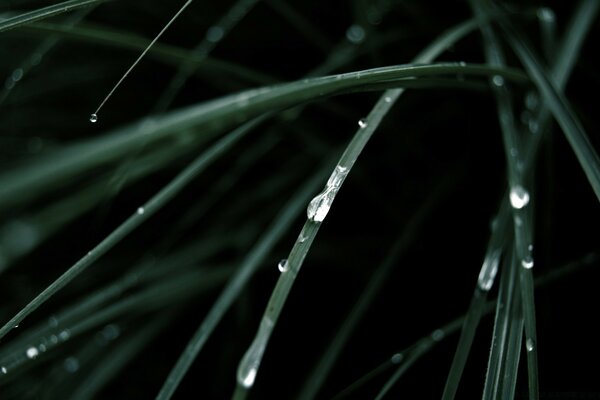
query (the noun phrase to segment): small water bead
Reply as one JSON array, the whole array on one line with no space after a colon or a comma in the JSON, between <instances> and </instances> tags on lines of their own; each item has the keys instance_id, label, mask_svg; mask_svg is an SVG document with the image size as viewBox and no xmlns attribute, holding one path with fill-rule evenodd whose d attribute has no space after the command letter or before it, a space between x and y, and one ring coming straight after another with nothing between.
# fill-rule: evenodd
<instances>
[{"instance_id":1,"label":"small water bead","mask_svg":"<svg viewBox=\"0 0 600 400\"><path fill-rule=\"evenodd\" d=\"M549 8L545 7L543 7L539 9L537 13L537 17L542 21L547 22L554 22L555 20L555 14L553 10Z\"/></svg>"},{"instance_id":2,"label":"small water bead","mask_svg":"<svg viewBox=\"0 0 600 400\"><path fill-rule=\"evenodd\" d=\"M482 290L486 292L490 290L493 285L498 269L501 254L501 250L495 250L486 255L485 259L478 278L478 287Z\"/></svg>"},{"instance_id":3,"label":"small water bead","mask_svg":"<svg viewBox=\"0 0 600 400\"><path fill-rule=\"evenodd\" d=\"M532 257L528 256L524 258L521 263L522 267L526 269L530 269L533 268L534 264L534 261Z\"/></svg>"},{"instance_id":4,"label":"small water bead","mask_svg":"<svg viewBox=\"0 0 600 400\"><path fill-rule=\"evenodd\" d=\"M138 215L143 215L145 211L146 210L142 207L139 207L136 212L137 212Z\"/></svg>"},{"instance_id":5,"label":"small water bead","mask_svg":"<svg viewBox=\"0 0 600 400\"><path fill-rule=\"evenodd\" d=\"M389 96L385 96L384 100L386 103L390 103L392 100L393 99Z\"/></svg>"},{"instance_id":6,"label":"small water bead","mask_svg":"<svg viewBox=\"0 0 600 400\"><path fill-rule=\"evenodd\" d=\"M530 252L533 251L533 244L529 244L528 247L528 249Z\"/></svg>"},{"instance_id":7,"label":"small water bead","mask_svg":"<svg viewBox=\"0 0 600 400\"><path fill-rule=\"evenodd\" d=\"M278 264L278 268L281 273L286 272L289 268L288 260L286 259L282 259Z\"/></svg>"},{"instance_id":8,"label":"small water bead","mask_svg":"<svg viewBox=\"0 0 600 400\"><path fill-rule=\"evenodd\" d=\"M366 34L364 28L359 25L354 24L347 29L346 33L346 37L348 41L354 44L358 44L364 41Z\"/></svg>"},{"instance_id":9,"label":"small water bead","mask_svg":"<svg viewBox=\"0 0 600 400\"><path fill-rule=\"evenodd\" d=\"M516 185L511 188L509 196L510 202L513 208L517 209L521 209L525 207L529 203L530 197L528 191L520 185Z\"/></svg>"},{"instance_id":10,"label":"small water bead","mask_svg":"<svg viewBox=\"0 0 600 400\"><path fill-rule=\"evenodd\" d=\"M539 125L537 121L535 119L531 118L528 123L528 128L530 132L535 134L536 133L539 131Z\"/></svg>"},{"instance_id":11,"label":"small water bead","mask_svg":"<svg viewBox=\"0 0 600 400\"><path fill-rule=\"evenodd\" d=\"M96 113L92 113L90 116L89 121L92 123L96 123L98 121L98 117Z\"/></svg>"},{"instance_id":12,"label":"small water bead","mask_svg":"<svg viewBox=\"0 0 600 400\"><path fill-rule=\"evenodd\" d=\"M66 371L70 373L75 373L79 368L79 362L77 358L73 357L69 357L65 359L63 364Z\"/></svg>"},{"instance_id":13,"label":"small water bead","mask_svg":"<svg viewBox=\"0 0 600 400\"><path fill-rule=\"evenodd\" d=\"M7 374L7 372L8 372L6 367L4 366L3 365L0 369L1 373L3 374Z\"/></svg>"},{"instance_id":14,"label":"small water bead","mask_svg":"<svg viewBox=\"0 0 600 400\"><path fill-rule=\"evenodd\" d=\"M22 79L24 73L22 68L18 68L14 70L11 77L13 81L17 82L18 81Z\"/></svg>"},{"instance_id":15,"label":"small water bead","mask_svg":"<svg viewBox=\"0 0 600 400\"><path fill-rule=\"evenodd\" d=\"M445 332L441 329L436 329L431 335L431 336L434 341L438 342L444 338L445 336Z\"/></svg>"},{"instance_id":16,"label":"small water bead","mask_svg":"<svg viewBox=\"0 0 600 400\"><path fill-rule=\"evenodd\" d=\"M459 62L459 64L458 62L459 66L463 67L467 66L467 63L463 61Z\"/></svg>"},{"instance_id":17,"label":"small water bead","mask_svg":"<svg viewBox=\"0 0 600 400\"><path fill-rule=\"evenodd\" d=\"M29 359L33 359L37 357L39 354L39 352L37 348L35 347L31 347L26 350L26 355Z\"/></svg>"},{"instance_id":18,"label":"small water bead","mask_svg":"<svg viewBox=\"0 0 600 400\"><path fill-rule=\"evenodd\" d=\"M404 358L403 354L401 353L395 353L391 358L391 362L394 364L399 364Z\"/></svg>"},{"instance_id":19,"label":"small water bead","mask_svg":"<svg viewBox=\"0 0 600 400\"><path fill-rule=\"evenodd\" d=\"M60 340L65 341L69 339L70 337L70 333L66 330L64 330L60 332L58 336Z\"/></svg>"},{"instance_id":20,"label":"small water bead","mask_svg":"<svg viewBox=\"0 0 600 400\"><path fill-rule=\"evenodd\" d=\"M529 338L526 341L526 347L527 351L531 352L532 351L535 349L535 345L533 339Z\"/></svg>"},{"instance_id":21,"label":"small water bead","mask_svg":"<svg viewBox=\"0 0 600 400\"><path fill-rule=\"evenodd\" d=\"M220 41L224 36L225 32L223 28L219 26L211 26L207 31L206 36L206 40L212 43L216 43Z\"/></svg>"},{"instance_id":22,"label":"small water bead","mask_svg":"<svg viewBox=\"0 0 600 400\"><path fill-rule=\"evenodd\" d=\"M367 120L363 118L362 120L361 118L358 122L359 127L362 129L366 128L368 125L368 124Z\"/></svg>"},{"instance_id":23,"label":"small water bead","mask_svg":"<svg viewBox=\"0 0 600 400\"><path fill-rule=\"evenodd\" d=\"M494 75L492 79L492 83L497 87L501 87L503 86L505 82L503 77L499 75Z\"/></svg>"},{"instance_id":24,"label":"small water bead","mask_svg":"<svg viewBox=\"0 0 600 400\"><path fill-rule=\"evenodd\" d=\"M252 387L254 383L257 373L257 369L255 368L251 368L243 378L243 379L239 380L239 382L244 388L248 389Z\"/></svg>"}]
</instances>

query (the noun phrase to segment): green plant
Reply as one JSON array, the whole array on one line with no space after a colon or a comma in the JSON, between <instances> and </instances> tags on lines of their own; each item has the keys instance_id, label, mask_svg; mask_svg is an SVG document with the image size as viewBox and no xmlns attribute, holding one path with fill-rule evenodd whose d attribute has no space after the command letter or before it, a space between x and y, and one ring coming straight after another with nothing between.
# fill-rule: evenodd
<instances>
[{"instance_id":1,"label":"green plant","mask_svg":"<svg viewBox=\"0 0 600 400\"><path fill-rule=\"evenodd\" d=\"M592 326L594 271L578 268L597 264L597 240L589 231L597 220L600 176L595 133L598 120L587 97L599 85L590 37L596 32L597 2L499 5L487 0L448 5L378 0L345 4L243 0L224 3L74 0L51 4L20 0L0 4L0 71L8 78L0 94L0 113L3 171L0 176L0 283L5 299L0 310L0 388L3 398L229 398L383 398L395 396L459 398L483 394L485 399L599 393L594 377L584 368L574 368L570 343ZM592 358L599 348L588 340L587 356Z\"/></svg>"}]
</instances>

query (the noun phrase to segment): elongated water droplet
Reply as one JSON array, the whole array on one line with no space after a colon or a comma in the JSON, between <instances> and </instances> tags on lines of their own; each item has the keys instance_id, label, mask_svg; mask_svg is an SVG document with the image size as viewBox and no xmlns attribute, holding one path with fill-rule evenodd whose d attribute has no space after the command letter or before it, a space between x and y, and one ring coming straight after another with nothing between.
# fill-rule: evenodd
<instances>
[{"instance_id":1,"label":"elongated water droplet","mask_svg":"<svg viewBox=\"0 0 600 400\"><path fill-rule=\"evenodd\" d=\"M143 207L139 207L137 210L137 214L140 215L144 214L145 210Z\"/></svg>"},{"instance_id":2,"label":"elongated water droplet","mask_svg":"<svg viewBox=\"0 0 600 400\"><path fill-rule=\"evenodd\" d=\"M521 209L526 206L529 202L530 198L528 191L520 185L515 185L517 186L512 187L509 194L510 202L513 208L517 209Z\"/></svg>"},{"instance_id":3,"label":"elongated water droplet","mask_svg":"<svg viewBox=\"0 0 600 400\"><path fill-rule=\"evenodd\" d=\"M312 199L307 209L307 217L314 222L322 222L325 218L338 191L343 181L348 173L348 169L338 165L330 177L323 191Z\"/></svg>"},{"instance_id":4,"label":"elongated water droplet","mask_svg":"<svg viewBox=\"0 0 600 400\"><path fill-rule=\"evenodd\" d=\"M529 269L533 268L534 264L534 261L532 257L528 256L524 258L521 263L523 268L528 269Z\"/></svg>"},{"instance_id":5,"label":"elongated water droplet","mask_svg":"<svg viewBox=\"0 0 600 400\"><path fill-rule=\"evenodd\" d=\"M18 68L14 70L11 77L13 81L17 82L18 81L23 78L23 70L22 68Z\"/></svg>"},{"instance_id":6,"label":"elongated water droplet","mask_svg":"<svg viewBox=\"0 0 600 400\"><path fill-rule=\"evenodd\" d=\"M526 348L529 352L533 351L535 347L533 339L529 338L527 338L526 343Z\"/></svg>"},{"instance_id":7,"label":"elongated water droplet","mask_svg":"<svg viewBox=\"0 0 600 400\"><path fill-rule=\"evenodd\" d=\"M238 384L247 389L253 386L265 349L267 343L273 328L273 321L267 317L263 317L259 329L255 338L249 348L244 355L238 367L237 374L237 380Z\"/></svg>"},{"instance_id":8,"label":"elongated water droplet","mask_svg":"<svg viewBox=\"0 0 600 400\"><path fill-rule=\"evenodd\" d=\"M0 367L0 370L2 374L7 374L7 372L8 372L6 367L5 366L1 366L3 367Z\"/></svg>"},{"instance_id":9,"label":"elongated water droplet","mask_svg":"<svg viewBox=\"0 0 600 400\"><path fill-rule=\"evenodd\" d=\"M37 348L35 347L31 347L26 350L26 355L29 359L33 359L37 357L39 354L39 352Z\"/></svg>"},{"instance_id":10,"label":"elongated water droplet","mask_svg":"<svg viewBox=\"0 0 600 400\"><path fill-rule=\"evenodd\" d=\"M96 123L98 121L98 117L96 113L92 113L90 116L89 121L92 123Z\"/></svg>"},{"instance_id":11,"label":"elongated water droplet","mask_svg":"<svg viewBox=\"0 0 600 400\"><path fill-rule=\"evenodd\" d=\"M432 339L437 342L441 340L445 337L445 332L441 329L436 329L431 335Z\"/></svg>"},{"instance_id":12,"label":"elongated water droplet","mask_svg":"<svg viewBox=\"0 0 600 400\"><path fill-rule=\"evenodd\" d=\"M278 264L278 268L280 272L286 272L288 269L289 268L288 261L287 259L282 259Z\"/></svg>"},{"instance_id":13,"label":"elongated water droplet","mask_svg":"<svg viewBox=\"0 0 600 400\"><path fill-rule=\"evenodd\" d=\"M493 251L486 255L485 259L478 278L478 285L481 290L485 291L489 291L493 285L498 269L499 262L501 254L501 251L497 249Z\"/></svg>"},{"instance_id":14,"label":"elongated water droplet","mask_svg":"<svg viewBox=\"0 0 600 400\"><path fill-rule=\"evenodd\" d=\"M533 251L533 244L529 244L528 247L528 249L530 252Z\"/></svg>"},{"instance_id":15,"label":"elongated water droplet","mask_svg":"<svg viewBox=\"0 0 600 400\"><path fill-rule=\"evenodd\" d=\"M363 129L367 127L368 125L368 124L367 120L363 118L364 119L360 119L358 122L359 127Z\"/></svg>"}]
</instances>

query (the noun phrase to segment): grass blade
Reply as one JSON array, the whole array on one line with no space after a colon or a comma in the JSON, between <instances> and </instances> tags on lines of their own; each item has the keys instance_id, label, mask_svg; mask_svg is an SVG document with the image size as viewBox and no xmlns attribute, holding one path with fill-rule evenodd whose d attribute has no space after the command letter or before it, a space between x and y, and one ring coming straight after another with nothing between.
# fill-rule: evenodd
<instances>
[{"instance_id":1,"label":"grass blade","mask_svg":"<svg viewBox=\"0 0 600 400\"><path fill-rule=\"evenodd\" d=\"M109 0L71 0L46 7L16 16L0 22L0 32L6 31L24 25L47 18L51 17L70 11L87 6L107 1Z\"/></svg>"}]
</instances>

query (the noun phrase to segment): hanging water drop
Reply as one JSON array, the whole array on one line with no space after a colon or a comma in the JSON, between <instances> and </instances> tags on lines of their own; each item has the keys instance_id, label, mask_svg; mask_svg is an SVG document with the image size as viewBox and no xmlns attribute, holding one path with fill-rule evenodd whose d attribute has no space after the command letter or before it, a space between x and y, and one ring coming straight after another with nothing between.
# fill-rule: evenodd
<instances>
[{"instance_id":1,"label":"hanging water drop","mask_svg":"<svg viewBox=\"0 0 600 400\"><path fill-rule=\"evenodd\" d=\"M4 366L3 365L0 369L1 373L3 374L7 374L7 372L8 372L6 367Z\"/></svg>"},{"instance_id":2,"label":"hanging water drop","mask_svg":"<svg viewBox=\"0 0 600 400\"><path fill-rule=\"evenodd\" d=\"M368 122L363 118L364 119L360 119L358 122L359 127L362 129L366 128L368 126Z\"/></svg>"},{"instance_id":3,"label":"hanging water drop","mask_svg":"<svg viewBox=\"0 0 600 400\"><path fill-rule=\"evenodd\" d=\"M529 194L526 189L520 185L516 185L511 188L509 196L512 207L516 209L521 209L526 206L529 202L530 198Z\"/></svg>"},{"instance_id":4,"label":"hanging water drop","mask_svg":"<svg viewBox=\"0 0 600 400\"><path fill-rule=\"evenodd\" d=\"M239 382L244 388L248 389L252 387L254 383L257 373L257 369L255 368L251 368L243 378L243 379L239 380Z\"/></svg>"},{"instance_id":5,"label":"hanging water drop","mask_svg":"<svg viewBox=\"0 0 600 400\"><path fill-rule=\"evenodd\" d=\"M98 121L98 117L96 113L92 113L90 116L89 121L92 123L96 123Z\"/></svg>"},{"instance_id":6,"label":"hanging water drop","mask_svg":"<svg viewBox=\"0 0 600 400\"><path fill-rule=\"evenodd\" d=\"M533 268L534 264L534 261L532 257L528 256L524 258L521 263L522 267L526 269L530 269Z\"/></svg>"},{"instance_id":7,"label":"hanging water drop","mask_svg":"<svg viewBox=\"0 0 600 400\"><path fill-rule=\"evenodd\" d=\"M286 259L282 259L278 264L278 268L281 273L282 271L282 273L287 271L289 267L288 260Z\"/></svg>"},{"instance_id":8,"label":"hanging water drop","mask_svg":"<svg viewBox=\"0 0 600 400\"><path fill-rule=\"evenodd\" d=\"M402 353L395 353L391 358L391 362L394 364L398 364L402 361L404 357Z\"/></svg>"},{"instance_id":9,"label":"hanging water drop","mask_svg":"<svg viewBox=\"0 0 600 400\"><path fill-rule=\"evenodd\" d=\"M33 359L37 357L39 354L39 352L37 348L35 347L31 347L26 350L26 355L29 359Z\"/></svg>"},{"instance_id":10,"label":"hanging water drop","mask_svg":"<svg viewBox=\"0 0 600 400\"><path fill-rule=\"evenodd\" d=\"M482 290L486 292L490 290L493 285L496 276L501 255L501 251L497 249L486 254L478 279L478 287Z\"/></svg>"},{"instance_id":11,"label":"hanging water drop","mask_svg":"<svg viewBox=\"0 0 600 400\"><path fill-rule=\"evenodd\" d=\"M385 96L384 99L384 100L386 103L390 103L392 100L393 99L389 96Z\"/></svg>"},{"instance_id":12,"label":"hanging water drop","mask_svg":"<svg viewBox=\"0 0 600 400\"><path fill-rule=\"evenodd\" d=\"M529 338L526 341L526 348L529 352L533 351L535 347L533 339Z\"/></svg>"},{"instance_id":13,"label":"hanging water drop","mask_svg":"<svg viewBox=\"0 0 600 400\"><path fill-rule=\"evenodd\" d=\"M533 244L529 244L528 247L528 249L530 252L533 251Z\"/></svg>"},{"instance_id":14,"label":"hanging water drop","mask_svg":"<svg viewBox=\"0 0 600 400\"><path fill-rule=\"evenodd\" d=\"M137 214L140 215L144 214L145 210L143 207L139 207L137 210Z\"/></svg>"}]
</instances>

